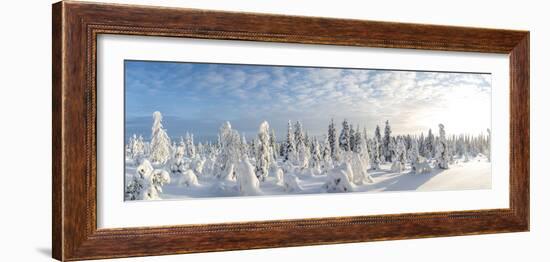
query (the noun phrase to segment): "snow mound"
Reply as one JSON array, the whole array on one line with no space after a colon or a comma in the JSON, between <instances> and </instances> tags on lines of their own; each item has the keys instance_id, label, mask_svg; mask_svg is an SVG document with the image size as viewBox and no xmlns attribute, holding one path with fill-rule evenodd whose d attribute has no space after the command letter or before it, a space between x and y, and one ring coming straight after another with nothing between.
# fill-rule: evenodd
<instances>
[{"instance_id":1,"label":"snow mound","mask_svg":"<svg viewBox=\"0 0 550 262\"><path fill-rule=\"evenodd\" d=\"M192 169L193 169L195 173L201 175L203 173L204 167L206 161L202 159L196 158L194 158L192 162Z\"/></svg>"},{"instance_id":2,"label":"snow mound","mask_svg":"<svg viewBox=\"0 0 550 262\"><path fill-rule=\"evenodd\" d=\"M235 181L236 177L235 178L235 173L234 171L235 169L233 164L231 164L224 170L219 170L218 176L217 176L220 180L229 181Z\"/></svg>"},{"instance_id":3,"label":"snow mound","mask_svg":"<svg viewBox=\"0 0 550 262\"><path fill-rule=\"evenodd\" d=\"M284 185L284 171L275 164L272 164L270 168L269 174L273 174L276 184L282 185L283 183Z\"/></svg>"},{"instance_id":4,"label":"snow mound","mask_svg":"<svg viewBox=\"0 0 550 262\"><path fill-rule=\"evenodd\" d=\"M158 188L157 187L158 192L162 192L162 185L167 184L169 184L171 181L169 173L163 169L157 169L153 171L152 178L153 185L157 186Z\"/></svg>"},{"instance_id":5,"label":"snow mound","mask_svg":"<svg viewBox=\"0 0 550 262\"><path fill-rule=\"evenodd\" d=\"M290 174L286 174L285 176L284 174L284 184L285 192L300 192L304 189L299 185L300 181L295 175Z\"/></svg>"},{"instance_id":6,"label":"snow mound","mask_svg":"<svg viewBox=\"0 0 550 262\"><path fill-rule=\"evenodd\" d=\"M162 191L162 185L170 183L170 177L167 171L160 169L154 169L150 162L147 160L143 160L143 162L137 167L136 172L126 189L126 199L135 200L154 200L161 199L160 194Z\"/></svg>"},{"instance_id":7,"label":"snow mound","mask_svg":"<svg viewBox=\"0 0 550 262\"><path fill-rule=\"evenodd\" d=\"M237 183L239 187L239 192L243 195L260 195L261 193L260 187L260 183L254 171L254 168L248 159L249 158L245 158L239 165L237 168Z\"/></svg>"},{"instance_id":8,"label":"snow mound","mask_svg":"<svg viewBox=\"0 0 550 262\"><path fill-rule=\"evenodd\" d=\"M204 161L202 169L202 175L211 175L214 173L216 164L216 158L212 156L213 157L207 157Z\"/></svg>"},{"instance_id":9,"label":"snow mound","mask_svg":"<svg viewBox=\"0 0 550 262\"><path fill-rule=\"evenodd\" d=\"M307 168L306 174L309 176L316 176L321 175L322 172L320 168L318 167L313 167L308 169Z\"/></svg>"},{"instance_id":10,"label":"snow mound","mask_svg":"<svg viewBox=\"0 0 550 262\"><path fill-rule=\"evenodd\" d=\"M396 161L394 161L391 167L391 172L401 173L404 169L404 166L400 163L402 162Z\"/></svg>"},{"instance_id":11,"label":"snow mound","mask_svg":"<svg viewBox=\"0 0 550 262\"><path fill-rule=\"evenodd\" d=\"M153 167L149 161L145 159L141 163L137 168L136 170L137 174L141 176L143 178L149 178L153 171L154 170Z\"/></svg>"},{"instance_id":12,"label":"snow mound","mask_svg":"<svg viewBox=\"0 0 550 262\"><path fill-rule=\"evenodd\" d=\"M174 160L170 168L171 172L176 176L180 176L184 171L187 168L185 163L182 158L178 158Z\"/></svg>"},{"instance_id":13,"label":"snow mound","mask_svg":"<svg viewBox=\"0 0 550 262\"><path fill-rule=\"evenodd\" d=\"M411 173L416 174L430 173L432 170L432 169L427 160L423 157L421 157L419 156L416 161L412 164L411 169Z\"/></svg>"},{"instance_id":14,"label":"snow mound","mask_svg":"<svg viewBox=\"0 0 550 262\"><path fill-rule=\"evenodd\" d=\"M193 171L194 170L186 170L186 171L182 173L178 180L178 185L181 186L187 186L187 187L191 186L195 186L199 184L198 181L197 177Z\"/></svg>"},{"instance_id":15,"label":"snow mound","mask_svg":"<svg viewBox=\"0 0 550 262\"><path fill-rule=\"evenodd\" d=\"M350 180L350 178L353 178L353 171L351 165L347 162L336 167L329 171L327 178L327 182L323 186L326 190L326 192L331 193L335 193L350 192L354 191L354 186Z\"/></svg>"},{"instance_id":16,"label":"snow mound","mask_svg":"<svg viewBox=\"0 0 550 262\"><path fill-rule=\"evenodd\" d=\"M351 156L351 159L350 164L352 172L351 181L355 184L359 184L372 183L374 182L373 178L369 175L367 171L368 169L368 164L359 154L355 153Z\"/></svg>"}]
</instances>

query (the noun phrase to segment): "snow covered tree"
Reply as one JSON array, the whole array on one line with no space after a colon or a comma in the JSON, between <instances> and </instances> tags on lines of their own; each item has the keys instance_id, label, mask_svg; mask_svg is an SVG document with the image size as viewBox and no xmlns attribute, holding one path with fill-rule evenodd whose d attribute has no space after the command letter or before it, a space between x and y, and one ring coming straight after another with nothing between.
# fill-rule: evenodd
<instances>
[{"instance_id":1,"label":"snow covered tree","mask_svg":"<svg viewBox=\"0 0 550 262\"><path fill-rule=\"evenodd\" d=\"M453 163L454 159L455 151L455 145L454 140L455 142L455 137L454 135L449 138L447 138L447 146L449 158L449 163Z\"/></svg>"},{"instance_id":2,"label":"snow covered tree","mask_svg":"<svg viewBox=\"0 0 550 262\"><path fill-rule=\"evenodd\" d=\"M199 155L202 156L206 154L204 144L203 146L202 142L199 142L197 145L196 150Z\"/></svg>"},{"instance_id":3,"label":"snow covered tree","mask_svg":"<svg viewBox=\"0 0 550 262\"><path fill-rule=\"evenodd\" d=\"M398 137L396 140L394 152L392 168L391 168L393 172L401 172L405 169L406 157L406 150L404 141L402 137Z\"/></svg>"},{"instance_id":4,"label":"snow covered tree","mask_svg":"<svg viewBox=\"0 0 550 262\"><path fill-rule=\"evenodd\" d=\"M170 147L170 152L172 152L172 154L171 158L174 158L176 153L177 145L175 141L172 141L172 143Z\"/></svg>"},{"instance_id":5,"label":"snow covered tree","mask_svg":"<svg viewBox=\"0 0 550 262\"><path fill-rule=\"evenodd\" d=\"M333 120L332 119L330 125L329 123L328 134L328 142L330 146L331 157L333 161L339 161L340 159L339 152L340 154L339 144L337 140L337 135Z\"/></svg>"},{"instance_id":6,"label":"snow covered tree","mask_svg":"<svg viewBox=\"0 0 550 262\"><path fill-rule=\"evenodd\" d=\"M273 156L272 149L270 145L269 136L269 125L267 121L265 121L260 124L258 135L258 141L256 153L256 170L255 168L256 177L261 181L265 181L265 179L269 174L269 170Z\"/></svg>"},{"instance_id":7,"label":"snow covered tree","mask_svg":"<svg viewBox=\"0 0 550 262\"><path fill-rule=\"evenodd\" d=\"M131 139L133 138L130 138L129 142L125 144L124 148L125 156L125 160L131 159L132 158L131 155L131 141L132 143Z\"/></svg>"},{"instance_id":8,"label":"snow covered tree","mask_svg":"<svg viewBox=\"0 0 550 262\"><path fill-rule=\"evenodd\" d=\"M178 186L187 186L185 187L195 186L199 184L198 179L195 173L192 169L187 169L189 170L186 170L178 177L177 182Z\"/></svg>"},{"instance_id":9,"label":"snow covered tree","mask_svg":"<svg viewBox=\"0 0 550 262\"><path fill-rule=\"evenodd\" d=\"M165 170L159 169L154 169L150 162L147 160L145 160L137 167L136 172L128 182L125 189L125 200L152 200L161 199L160 194L162 191L162 186L165 184L170 183L170 178L169 174Z\"/></svg>"},{"instance_id":10,"label":"snow covered tree","mask_svg":"<svg viewBox=\"0 0 550 262\"><path fill-rule=\"evenodd\" d=\"M292 129L292 124L290 120L288 122L287 133L287 137L286 141L284 145L284 152L283 159L286 163L288 161L293 162L295 158L296 154L296 148L294 136L294 133Z\"/></svg>"},{"instance_id":11,"label":"snow covered tree","mask_svg":"<svg viewBox=\"0 0 550 262\"><path fill-rule=\"evenodd\" d=\"M426 153L425 157L429 159L433 158L435 154L435 138L433 134L431 129L429 129L428 135L427 135L425 143L425 147Z\"/></svg>"},{"instance_id":12,"label":"snow covered tree","mask_svg":"<svg viewBox=\"0 0 550 262\"><path fill-rule=\"evenodd\" d=\"M143 200L143 189L145 185L145 181L137 175L133 175L131 178L126 181L124 196L125 200Z\"/></svg>"},{"instance_id":13,"label":"snow covered tree","mask_svg":"<svg viewBox=\"0 0 550 262\"><path fill-rule=\"evenodd\" d=\"M409 133L408 135L404 136L405 147L406 159L408 161L410 161L409 152L411 149L412 145L412 141L413 139Z\"/></svg>"},{"instance_id":14,"label":"snow covered tree","mask_svg":"<svg viewBox=\"0 0 550 262\"><path fill-rule=\"evenodd\" d=\"M331 167L332 165L332 161L331 146L328 139L328 136L325 136L325 140L323 144L322 157L322 169L325 170Z\"/></svg>"},{"instance_id":15,"label":"snow covered tree","mask_svg":"<svg viewBox=\"0 0 550 262\"><path fill-rule=\"evenodd\" d=\"M143 200L144 198L145 192L144 192L146 187L148 187L148 181L144 178L145 172L138 172L141 170L137 169L135 174L132 174L131 178L126 180L125 189L125 200Z\"/></svg>"},{"instance_id":16,"label":"snow covered tree","mask_svg":"<svg viewBox=\"0 0 550 262\"><path fill-rule=\"evenodd\" d=\"M187 153L186 153L189 158L194 158L195 156L196 151L194 143L194 138L193 134L186 133L186 147Z\"/></svg>"},{"instance_id":17,"label":"snow covered tree","mask_svg":"<svg viewBox=\"0 0 550 262\"><path fill-rule=\"evenodd\" d=\"M186 153L185 148L185 143L183 139L184 138L180 138L180 141L175 150L174 157L172 164L170 168L173 175L178 176L180 176L186 169L185 162L183 159Z\"/></svg>"},{"instance_id":18,"label":"snow covered tree","mask_svg":"<svg viewBox=\"0 0 550 262\"><path fill-rule=\"evenodd\" d=\"M272 156L273 160L276 161L277 157L279 151L277 141L276 143L276 138L274 129L271 129L269 140L270 148L271 146Z\"/></svg>"},{"instance_id":19,"label":"snow covered tree","mask_svg":"<svg viewBox=\"0 0 550 262\"><path fill-rule=\"evenodd\" d=\"M380 169L381 159L380 149L381 147L378 140L375 137L371 142L371 154L370 158L371 168L375 170L379 170Z\"/></svg>"},{"instance_id":20,"label":"snow covered tree","mask_svg":"<svg viewBox=\"0 0 550 262\"><path fill-rule=\"evenodd\" d=\"M419 155L425 157L426 157L425 142L424 136L422 132L418 140L418 147Z\"/></svg>"},{"instance_id":21,"label":"snow covered tree","mask_svg":"<svg viewBox=\"0 0 550 262\"><path fill-rule=\"evenodd\" d=\"M448 169L449 167L449 163L450 159L449 154L449 149L447 141L445 134L444 126L443 124L439 124L439 136L437 140L436 149L436 153L435 155L437 163L437 166L442 169Z\"/></svg>"},{"instance_id":22,"label":"snow covered tree","mask_svg":"<svg viewBox=\"0 0 550 262\"><path fill-rule=\"evenodd\" d=\"M432 169L426 158L419 154L419 149L418 142L415 141L417 140L413 140L412 143L411 149L409 152L411 163L411 173L415 174L430 173Z\"/></svg>"},{"instance_id":23,"label":"snow covered tree","mask_svg":"<svg viewBox=\"0 0 550 262\"><path fill-rule=\"evenodd\" d=\"M464 136L465 135L461 134L456 142L456 152L459 158L463 158L465 154L465 149Z\"/></svg>"},{"instance_id":24,"label":"snow covered tree","mask_svg":"<svg viewBox=\"0 0 550 262\"><path fill-rule=\"evenodd\" d=\"M217 166L215 170L215 176L218 178L231 180L235 179L235 170L240 161L242 157L242 148L240 142L241 142L240 137L237 131L232 129L230 122L225 122L220 129L219 132L220 151L217 157L216 162Z\"/></svg>"},{"instance_id":25,"label":"snow covered tree","mask_svg":"<svg viewBox=\"0 0 550 262\"><path fill-rule=\"evenodd\" d=\"M312 143L312 153L311 157L310 166L315 169L319 171L322 166L322 162L323 160L320 146L318 141L316 137L314 137Z\"/></svg>"},{"instance_id":26,"label":"snow covered tree","mask_svg":"<svg viewBox=\"0 0 550 262\"><path fill-rule=\"evenodd\" d=\"M416 162L420 154L419 155L419 150L418 143L416 139L412 139L411 143L411 147L409 151L408 152L408 157L411 162L412 163Z\"/></svg>"},{"instance_id":27,"label":"snow covered tree","mask_svg":"<svg viewBox=\"0 0 550 262\"><path fill-rule=\"evenodd\" d=\"M247 155L248 157L249 149L246 138L244 132L241 137L241 154L244 155L242 156Z\"/></svg>"},{"instance_id":28,"label":"snow covered tree","mask_svg":"<svg viewBox=\"0 0 550 262\"><path fill-rule=\"evenodd\" d=\"M372 159L371 163L373 164L372 168L377 169L379 168L379 164L385 162L385 156L383 150L383 141L381 135L380 127L377 125L375 129L372 145L371 159Z\"/></svg>"},{"instance_id":29,"label":"snow covered tree","mask_svg":"<svg viewBox=\"0 0 550 262\"><path fill-rule=\"evenodd\" d=\"M311 153L311 148L312 140L311 140L307 131L305 131L304 134L304 143L306 146L310 151Z\"/></svg>"},{"instance_id":30,"label":"snow covered tree","mask_svg":"<svg viewBox=\"0 0 550 262\"><path fill-rule=\"evenodd\" d=\"M395 137L391 137L390 140L390 142L388 148L391 161L391 163L395 162L394 159L396 158L397 154L397 142Z\"/></svg>"},{"instance_id":31,"label":"snow covered tree","mask_svg":"<svg viewBox=\"0 0 550 262\"><path fill-rule=\"evenodd\" d=\"M391 132L391 127L388 120L387 119L385 127L384 136L382 144L382 153L385 162L392 162L392 150L391 146L392 140L391 136L392 130Z\"/></svg>"},{"instance_id":32,"label":"snow covered tree","mask_svg":"<svg viewBox=\"0 0 550 262\"><path fill-rule=\"evenodd\" d=\"M365 160L360 154L354 153L353 153L349 155L350 157L348 161L351 165L353 171L349 180L353 183L357 185L360 185L374 182L373 178L368 174L368 156Z\"/></svg>"},{"instance_id":33,"label":"snow covered tree","mask_svg":"<svg viewBox=\"0 0 550 262\"><path fill-rule=\"evenodd\" d=\"M347 161L343 163L330 170L327 176L327 180L323 186L327 193L336 193L353 192L356 186L352 183L353 177L353 172L352 165Z\"/></svg>"},{"instance_id":34,"label":"snow covered tree","mask_svg":"<svg viewBox=\"0 0 550 262\"><path fill-rule=\"evenodd\" d=\"M127 158L133 158L132 149L134 144L137 139L137 135L135 134L133 134L129 139L126 145L126 152Z\"/></svg>"},{"instance_id":35,"label":"snow covered tree","mask_svg":"<svg viewBox=\"0 0 550 262\"><path fill-rule=\"evenodd\" d=\"M364 126L362 136L361 138L366 145L367 146L366 148L368 151L370 155L370 147L369 140L367 134L367 128L365 127Z\"/></svg>"},{"instance_id":36,"label":"snow covered tree","mask_svg":"<svg viewBox=\"0 0 550 262\"><path fill-rule=\"evenodd\" d=\"M377 124L375 131L374 139L378 141L377 142L380 146L382 143L382 141L380 128Z\"/></svg>"},{"instance_id":37,"label":"snow covered tree","mask_svg":"<svg viewBox=\"0 0 550 262\"><path fill-rule=\"evenodd\" d=\"M271 164L269 174L275 179L274 181L277 185L281 185L282 186L284 182L284 173L283 169L279 167L278 163L275 161L274 160Z\"/></svg>"},{"instance_id":38,"label":"snow covered tree","mask_svg":"<svg viewBox=\"0 0 550 262\"><path fill-rule=\"evenodd\" d=\"M302 125L300 121L296 121L296 122L294 125L294 138L296 145L303 143L305 144L305 139Z\"/></svg>"},{"instance_id":39,"label":"snow covered tree","mask_svg":"<svg viewBox=\"0 0 550 262\"><path fill-rule=\"evenodd\" d=\"M179 186L188 186L198 185L198 179L194 172L199 174L202 173L203 167L205 160L195 159L191 162L184 160L184 156L187 155L186 145L186 141L182 137L175 151L176 151L170 169L173 176L175 180ZM202 144L198 143L200 144L202 148Z\"/></svg>"},{"instance_id":40,"label":"snow covered tree","mask_svg":"<svg viewBox=\"0 0 550 262\"><path fill-rule=\"evenodd\" d=\"M317 138L315 137L311 138L310 137L310 142L308 147L310 151L310 155L313 156L314 152L315 148L314 150L315 145L314 144L314 140Z\"/></svg>"},{"instance_id":41,"label":"snow covered tree","mask_svg":"<svg viewBox=\"0 0 550 262\"><path fill-rule=\"evenodd\" d=\"M134 134L130 141L130 157L138 164L139 164L145 153L145 147L144 143L143 138L140 134L139 138L136 134Z\"/></svg>"},{"instance_id":42,"label":"snow covered tree","mask_svg":"<svg viewBox=\"0 0 550 262\"><path fill-rule=\"evenodd\" d=\"M370 155L367 144L366 135L365 133L364 137L365 135L364 139L360 132L355 132L354 136L354 148L353 152L359 155L364 163L365 167L366 165L367 167L370 162Z\"/></svg>"},{"instance_id":43,"label":"snow covered tree","mask_svg":"<svg viewBox=\"0 0 550 262\"><path fill-rule=\"evenodd\" d=\"M254 168L246 155L243 160L238 165L236 168L238 174L237 179L237 184L241 195L249 196L252 195L261 195L260 183L254 171Z\"/></svg>"},{"instance_id":44,"label":"snow covered tree","mask_svg":"<svg viewBox=\"0 0 550 262\"><path fill-rule=\"evenodd\" d=\"M401 141L402 139L403 147L403 163L407 162L408 156L408 145L407 138L403 136L400 136ZM396 142L398 142L397 139ZM396 146L398 146L397 143Z\"/></svg>"},{"instance_id":45,"label":"snow covered tree","mask_svg":"<svg viewBox=\"0 0 550 262\"><path fill-rule=\"evenodd\" d=\"M353 147L352 151L356 153L360 153L368 151L367 150L366 143L362 143L364 142L364 140L360 132L358 131L356 132L354 132L353 139Z\"/></svg>"},{"instance_id":46,"label":"snow covered tree","mask_svg":"<svg viewBox=\"0 0 550 262\"><path fill-rule=\"evenodd\" d=\"M310 156L310 151L307 144L306 143L304 135L302 126L300 122L301 121L297 121L295 125L295 136L296 152L297 156L295 160L295 164L299 167L302 168L306 168L308 167L308 163Z\"/></svg>"},{"instance_id":47,"label":"snow covered tree","mask_svg":"<svg viewBox=\"0 0 550 262\"><path fill-rule=\"evenodd\" d=\"M476 138L472 136L470 136L469 139L469 151L471 156L474 157L478 156L478 155L480 152L478 144Z\"/></svg>"},{"instance_id":48,"label":"snow covered tree","mask_svg":"<svg viewBox=\"0 0 550 262\"><path fill-rule=\"evenodd\" d=\"M253 138L252 140L251 138L250 144L248 146L249 152L248 150L247 155L251 157L255 156L256 152L256 150L257 142L255 138Z\"/></svg>"},{"instance_id":49,"label":"snow covered tree","mask_svg":"<svg viewBox=\"0 0 550 262\"><path fill-rule=\"evenodd\" d=\"M283 143L278 144L278 149L279 157L283 159L284 162L284 158L286 150L286 145L285 147L286 142L281 142Z\"/></svg>"},{"instance_id":50,"label":"snow covered tree","mask_svg":"<svg viewBox=\"0 0 550 262\"><path fill-rule=\"evenodd\" d=\"M154 163L165 164L169 159L171 154L170 149L171 144L170 139L162 125L162 116L160 112L157 111L153 113L153 123L152 130L151 149L150 158Z\"/></svg>"},{"instance_id":51,"label":"snow covered tree","mask_svg":"<svg viewBox=\"0 0 550 262\"><path fill-rule=\"evenodd\" d=\"M353 125L350 125L350 133L349 131L350 136L350 140L349 145L350 151L356 152L355 146L356 147L355 141L356 137L356 133L353 127Z\"/></svg>"},{"instance_id":52,"label":"snow covered tree","mask_svg":"<svg viewBox=\"0 0 550 262\"><path fill-rule=\"evenodd\" d=\"M489 162L491 162L491 130L489 129L487 129L488 136L487 139L487 157Z\"/></svg>"},{"instance_id":53,"label":"snow covered tree","mask_svg":"<svg viewBox=\"0 0 550 262\"><path fill-rule=\"evenodd\" d=\"M458 146L461 151L459 151L459 154L462 153L464 157L465 156L472 156L472 152L471 154L472 148L471 141L469 135L465 134L461 134L459 141L459 146Z\"/></svg>"},{"instance_id":54,"label":"snow covered tree","mask_svg":"<svg viewBox=\"0 0 550 262\"><path fill-rule=\"evenodd\" d=\"M348 124L347 120L344 120L342 124L342 130L340 134L339 142L339 146L342 150L346 152L351 150L351 144L350 129L349 122Z\"/></svg>"}]
</instances>

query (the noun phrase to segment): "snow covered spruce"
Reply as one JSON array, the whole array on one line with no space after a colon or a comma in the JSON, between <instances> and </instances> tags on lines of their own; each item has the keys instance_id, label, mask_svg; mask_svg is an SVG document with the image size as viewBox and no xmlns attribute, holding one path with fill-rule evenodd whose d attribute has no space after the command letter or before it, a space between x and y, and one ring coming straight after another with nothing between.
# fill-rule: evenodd
<instances>
[{"instance_id":1,"label":"snow covered spruce","mask_svg":"<svg viewBox=\"0 0 550 262\"><path fill-rule=\"evenodd\" d=\"M163 118L161 112L154 112L150 140L143 139L143 135L135 134L128 138L126 149L125 200L148 200L182 198L294 194L345 192L371 192L403 190L473 189L490 187L490 130L485 134L471 135L467 134L447 135L443 124L439 124L439 135L435 136L430 129L426 135L393 134L390 122L386 120L383 135L379 126L375 128L372 138L367 135L367 130L345 120L339 126L332 120L328 124L327 133L316 136L310 135L300 121L288 121L287 133L279 140L267 121L260 123L257 134L247 140L245 135L233 128L229 122L222 123L219 129L217 141L202 141L195 145L194 134L187 133L179 137L171 137L163 125Z\"/></svg>"}]
</instances>

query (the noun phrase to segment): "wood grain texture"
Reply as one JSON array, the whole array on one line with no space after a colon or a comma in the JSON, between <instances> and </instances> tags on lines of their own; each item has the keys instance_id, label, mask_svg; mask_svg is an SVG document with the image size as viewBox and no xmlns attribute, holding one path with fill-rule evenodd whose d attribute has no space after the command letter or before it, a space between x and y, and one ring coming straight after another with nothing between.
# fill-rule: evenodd
<instances>
[{"instance_id":1,"label":"wood grain texture","mask_svg":"<svg viewBox=\"0 0 550 262\"><path fill-rule=\"evenodd\" d=\"M62 100L61 91L62 87L61 83L62 69L62 43L63 43L61 30L62 26L61 11L61 5L54 5L52 9L52 88L52 175L52 240L52 257L61 257L62 251L62 231L63 215L61 211L63 202L62 177L62 169L61 165L62 159L62 152L61 147L62 135L61 98Z\"/></svg>"},{"instance_id":2,"label":"wood grain texture","mask_svg":"<svg viewBox=\"0 0 550 262\"><path fill-rule=\"evenodd\" d=\"M369 241L524 231L529 230L529 32L521 31L335 19L211 11L187 9L72 2L60 2L53 5L52 86L52 116L53 135L52 139L53 205L52 235L53 257L62 261L75 260L183 253ZM96 64L96 42L99 34L117 34L257 41L432 50L501 53L510 54L510 208L506 209L308 219L257 222L112 229L97 229L96 222Z\"/></svg>"},{"instance_id":3,"label":"wood grain texture","mask_svg":"<svg viewBox=\"0 0 550 262\"><path fill-rule=\"evenodd\" d=\"M529 200L530 180L529 175L530 153L529 149L530 143L530 115L529 106L530 89L529 91L530 80L529 33L526 33L524 38L516 45L510 54L510 160L510 186L510 207L516 212L516 216L522 219L522 223L529 227L529 215L530 207Z\"/></svg>"}]
</instances>

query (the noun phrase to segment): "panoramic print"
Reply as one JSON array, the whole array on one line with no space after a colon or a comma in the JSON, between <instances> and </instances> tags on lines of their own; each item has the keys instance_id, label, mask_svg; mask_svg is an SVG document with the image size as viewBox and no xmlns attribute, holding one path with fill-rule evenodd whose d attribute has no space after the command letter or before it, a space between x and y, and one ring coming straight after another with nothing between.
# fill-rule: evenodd
<instances>
[{"instance_id":1,"label":"panoramic print","mask_svg":"<svg viewBox=\"0 0 550 262\"><path fill-rule=\"evenodd\" d=\"M491 189L491 75L480 73L442 72L230 64L168 62L126 60L125 65L125 157L125 200L193 199L198 198L248 196L405 191L465 190Z\"/></svg>"}]
</instances>

